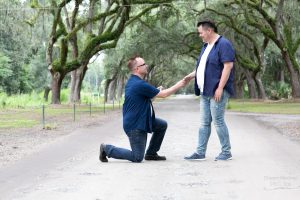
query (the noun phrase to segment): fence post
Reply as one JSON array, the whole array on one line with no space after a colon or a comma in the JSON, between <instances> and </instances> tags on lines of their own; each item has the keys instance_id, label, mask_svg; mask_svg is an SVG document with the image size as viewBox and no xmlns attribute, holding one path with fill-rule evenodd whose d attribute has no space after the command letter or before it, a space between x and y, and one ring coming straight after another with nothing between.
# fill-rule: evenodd
<instances>
[{"instance_id":1,"label":"fence post","mask_svg":"<svg viewBox=\"0 0 300 200\"><path fill-rule=\"evenodd\" d=\"M42 108L42 117L43 129L45 129L45 106L43 103Z\"/></svg>"},{"instance_id":2,"label":"fence post","mask_svg":"<svg viewBox=\"0 0 300 200\"><path fill-rule=\"evenodd\" d=\"M103 108L105 114L105 98L103 102Z\"/></svg>"},{"instance_id":3,"label":"fence post","mask_svg":"<svg viewBox=\"0 0 300 200\"><path fill-rule=\"evenodd\" d=\"M76 116L75 111L75 102L73 105L73 119L75 123L75 114Z\"/></svg>"},{"instance_id":4,"label":"fence post","mask_svg":"<svg viewBox=\"0 0 300 200\"><path fill-rule=\"evenodd\" d=\"M92 113L91 109L92 105L91 107L91 101L89 106L90 110L90 118L91 116L91 111Z\"/></svg>"}]
</instances>

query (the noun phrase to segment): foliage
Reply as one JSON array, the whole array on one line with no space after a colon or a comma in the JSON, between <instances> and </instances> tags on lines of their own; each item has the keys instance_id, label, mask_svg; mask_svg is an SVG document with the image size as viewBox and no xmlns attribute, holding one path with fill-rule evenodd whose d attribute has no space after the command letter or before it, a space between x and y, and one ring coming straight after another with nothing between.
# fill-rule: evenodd
<instances>
[{"instance_id":1,"label":"foliage","mask_svg":"<svg viewBox=\"0 0 300 200\"><path fill-rule=\"evenodd\" d=\"M43 97L43 92L38 93L34 91L30 92L32 93L15 95L8 96L8 95L4 93L0 93L0 108L4 109L9 108L19 108L23 109L26 108L32 108L39 107L42 105L48 105L51 103L45 101ZM100 96L96 97L93 96L93 93L87 92L83 92L83 99L82 103L85 104L93 103L94 104L98 104L103 103L103 97ZM62 89L61 95L62 103L64 104L68 104L69 94L70 93L69 89ZM51 93L50 91L50 95L51 97Z\"/></svg>"},{"instance_id":2,"label":"foliage","mask_svg":"<svg viewBox=\"0 0 300 200\"><path fill-rule=\"evenodd\" d=\"M266 88L266 90L268 93L270 97L270 99L276 100L285 98L286 99L290 99L291 97L291 89L290 85L284 82L272 82L270 86Z\"/></svg>"},{"instance_id":3,"label":"foliage","mask_svg":"<svg viewBox=\"0 0 300 200\"><path fill-rule=\"evenodd\" d=\"M128 72L126 65L127 60L133 55L138 55L144 58L148 66L149 74L147 78L150 83L157 87L161 85L165 88L172 86L176 82L181 79L187 74L193 71L195 62L193 58L189 53L193 54L190 50L189 44L187 44L186 31L194 32L186 21L178 21L178 19L173 17L173 10L164 10L162 11L153 12L142 17L141 20L130 27L130 31L126 31L120 39L120 41L115 49L110 51L106 51L105 68L106 78L108 78L117 71L124 77ZM184 88L185 92L192 92L192 85L190 85L189 89ZM164 16L163 21L159 18L162 14ZM196 43L200 42L199 37Z\"/></svg>"},{"instance_id":4,"label":"foliage","mask_svg":"<svg viewBox=\"0 0 300 200\"><path fill-rule=\"evenodd\" d=\"M0 1L0 7L2 8L0 12L0 69L1 73L0 78L0 90L10 95L21 93L31 93L32 90L41 90L44 86L46 82L47 72L47 68L44 68L45 58L41 58L45 55L45 51L42 53L44 41L42 39L45 35L45 24L40 26L30 27L24 23L24 20L29 14L28 10L24 10L20 13L20 8L24 8L27 2L15 0L10 2ZM37 22L40 24L43 22L39 21Z\"/></svg>"},{"instance_id":5,"label":"foliage","mask_svg":"<svg viewBox=\"0 0 300 200\"><path fill-rule=\"evenodd\" d=\"M39 92L44 90L43 89L47 86L50 85L50 79L49 74L47 68L47 66L45 61L46 57L45 49L43 48L42 47L32 59L31 59L26 67L27 67L29 71L32 88L34 90Z\"/></svg>"},{"instance_id":6,"label":"foliage","mask_svg":"<svg viewBox=\"0 0 300 200\"><path fill-rule=\"evenodd\" d=\"M33 19L45 12L47 6L51 5L51 13L53 16L51 24L51 31L49 36L49 40L47 48L47 62L52 78L52 87L53 91L52 100L54 104L60 103L60 95L61 83L65 76L70 72L76 70L76 76L72 76L71 83L71 101L79 101L80 95L76 91L80 91L82 78L84 78L88 63L91 58L100 51L107 49L114 48L116 45L120 36L123 32L126 26L146 13L157 7L159 3L171 2L172 0L133 1L125 1L121 0L111 1L100 1L90 0L89 2L83 1L76 1L68 0L59 2L52 0L43 5L36 1L31 1L31 7L38 11ZM128 4L133 5L144 4L138 12L132 13L131 8ZM58 52L56 47L59 48Z\"/></svg>"},{"instance_id":7,"label":"foliage","mask_svg":"<svg viewBox=\"0 0 300 200\"><path fill-rule=\"evenodd\" d=\"M87 74L86 72L85 78L83 82L83 92L88 91L88 92L97 93L101 93L103 88L101 88L101 82L102 82L104 78L103 65L100 63L91 63L93 64L89 64Z\"/></svg>"},{"instance_id":8,"label":"foliage","mask_svg":"<svg viewBox=\"0 0 300 200\"><path fill-rule=\"evenodd\" d=\"M1 101L7 103L6 99L11 95L39 93L51 83L51 77L46 60L47 46L51 40L47 41L50 35L55 16L60 15L55 31L55 38L52 51L53 61L57 60L56 70L61 71L60 67L70 72L80 64L86 54L90 59L95 54L104 52L100 47L114 48L106 52L105 66L96 64L89 64L83 83L83 91L91 93L103 92L101 85L104 79L109 79L118 71L118 79L126 78L128 74L126 67L126 61L132 54L137 53L143 57L150 68L148 79L153 85L169 87L186 74L194 69L195 60L198 56L202 43L197 34L195 25L198 20L210 18L217 22L220 34L224 35L232 41L237 51L237 61L240 67L236 69L237 78L244 83L243 88L247 92L245 71L250 71L253 80L259 72L267 94L270 98L290 98L292 77L282 56L282 52L286 51L295 70L299 73L300 52L299 48L300 14L296 8L299 6L299 1L274 1L270 0L262 1L249 0L245 1L234 0L228 1L221 0L207 1L183 1L179 3L175 1L171 4L155 5L156 9L149 4L143 4L144 1L130 1L133 5L128 16L122 35L112 40L108 38L116 36L108 34L113 29L113 24L118 25L117 3L113 5L109 12L104 12L107 4L102 1L95 1L94 11L90 6L90 1L75 1L80 4L73 27L69 27L66 20L71 18L76 9L74 0L59 1L49 0L42 1L32 0L23 1L15 0L11 1L0 1L1 10L0 15L0 92L8 94ZM70 87L70 74L65 74L62 86L62 102L67 101L67 92L66 88ZM48 9L61 6L63 2L67 2L66 13L63 9L57 14L58 9ZM100 23L106 13L106 24L101 32ZM77 42L79 55L75 56L73 42ZM193 92L191 83L185 92ZM32 25L26 25L25 20ZM84 102L88 101L84 95ZM49 6L46 10L44 6ZM279 34L274 38L274 34ZM266 43L267 38L270 42Z\"/></svg>"},{"instance_id":9,"label":"foliage","mask_svg":"<svg viewBox=\"0 0 300 200\"><path fill-rule=\"evenodd\" d=\"M0 51L0 92L5 90L5 82L7 82L7 78L8 80L11 75L12 77L13 71L11 69L10 63L11 61L8 56L3 55Z\"/></svg>"}]
</instances>

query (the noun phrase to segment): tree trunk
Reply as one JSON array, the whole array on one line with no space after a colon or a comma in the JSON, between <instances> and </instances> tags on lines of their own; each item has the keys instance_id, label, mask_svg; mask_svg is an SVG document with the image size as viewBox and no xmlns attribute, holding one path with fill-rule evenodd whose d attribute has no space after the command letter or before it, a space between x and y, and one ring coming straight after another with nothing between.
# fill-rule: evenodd
<instances>
[{"instance_id":1,"label":"tree trunk","mask_svg":"<svg viewBox=\"0 0 300 200\"><path fill-rule=\"evenodd\" d=\"M242 79L240 79L236 80L236 78L234 82L235 96L234 94L233 98L242 99L244 96L244 92L243 88L244 84L244 80Z\"/></svg>"},{"instance_id":2,"label":"tree trunk","mask_svg":"<svg viewBox=\"0 0 300 200\"><path fill-rule=\"evenodd\" d=\"M287 52L286 51L282 51L282 55L286 64L286 68L287 67L290 74L291 85L292 87L292 97L295 98L300 98L300 86L299 71L295 70L295 69L289 56Z\"/></svg>"},{"instance_id":3,"label":"tree trunk","mask_svg":"<svg viewBox=\"0 0 300 200\"><path fill-rule=\"evenodd\" d=\"M283 82L285 82L284 73L284 69L282 68L279 73L280 73L279 76L279 82L285 83Z\"/></svg>"},{"instance_id":4,"label":"tree trunk","mask_svg":"<svg viewBox=\"0 0 300 200\"><path fill-rule=\"evenodd\" d=\"M115 79L111 81L108 88L108 101L111 102L114 100L115 100L115 93L117 84L117 80Z\"/></svg>"},{"instance_id":5,"label":"tree trunk","mask_svg":"<svg viewBox=\"0 0 300 200\"><path fill-rule=\"evenodd\" d=\"M122 97L124 86L125 79L123 76L122 78L118 80L117 91L117 100L120 100Z\"/></svg>"},{"instance_id":6,"label":"tree trunk","mask_svg":"<svg viewBox=\"0 0 300 200\"><path fill-rule=\"evenodd\" d=\"M51 87L50 86L46 86L44 90L44 99L47 103L49 95L49 94L51 90Z\"/></svg>"},{"instance_id":7,"label":"tree trunk","mask_svg":"<svg viewBox=\"0 0 300 200\"><path fill-rule=\"evenodd\" d=\"M105 86L104 97L105 102L108 102L109 98L108 97L110 96L111 92L110 90L112 89L110 88L113 81L114 82L115 82L118 76L119 71L117 70L116 69L112 76L112 78L106 80ZM114 91L115 93L115 88Z\"/></svg>"},{"instance_id":8,"label":"tree trunk","mask_svg":"<svg viewBox=\"0 0 300 200\"><path fill-rule=\"evenodd\" d=\"M245 70L245 73L247 81L248 89L250 98L252 99L256 99L257 97L255 85L256 85L251 73L252 72L250 72L247 70Z\"/></svg>"},{"instance_id":9,"label":"tree trunk","mask_svg":"<svg viewBox=\"0 0 300 200\"><path fill-rule=\"evenodd\" d=\"M262 82L260 74L262 72L258 72L257 74L256 72L255 78L255 82L257 87L258 93L258 98L261 99L267 99L267 97L264 86Z\"/></svg>"},{"instance_id":10,"label":"tree trunk","mask_svg":"<svg viewBox=\"0 0 300 200\"><path fill-rule=\"evenodd\" d=\"M61 103L60 100L61 85L64 77L66 75L61 74L58 72L53 72L55 73L51 73L52 77L52 82L51 86L52 92L52 99L51 104L59 104Z\"/></svg>"},{"instance_id":11,"label":"tree trunk","mask_svg":"<svg viewBox=\"0 0 300 200\"><path fill-rule=\"evenodd\" d=\"M69 101L73 103L79 103L81 99L81 95L80 95L82 83L86 72L87 70L87 65L82 65L82 66L75 70L71 72L71 88Z\"/></svg>"},{"instance_id":12,"label":"tree trunk","mask_svg":"<svg viewBox=\"0 0 300 200\"><path fill-rule=\"evenodd\" d=\"M234 86L235 94L233 97L233 98L237 98L240 99L244 98L244 82L245 78L244 73L243 71L245 70L241 69L241 68L238 62L235 65L235 69L234 84L233 82Z\"/></svg>"},{"instance_id":13,"label":"tree trunk","mask_svg":"<svg viewBox=\"0 0 300 200\"><path fill-rule=\"evenodd\" d=\"M113 79L107 79L105 83L104 98L104 102L107 102L108 100L108 90L110 83Z\"/></svg>"}]
</instances>

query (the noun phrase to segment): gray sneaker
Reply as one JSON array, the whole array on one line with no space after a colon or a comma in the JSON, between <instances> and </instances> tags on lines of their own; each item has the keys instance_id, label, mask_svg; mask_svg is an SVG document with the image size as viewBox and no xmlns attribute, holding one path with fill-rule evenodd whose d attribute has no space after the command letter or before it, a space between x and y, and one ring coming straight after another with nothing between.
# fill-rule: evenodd
<instances>
[{"instance_id":1,"label":"gray sneaker","mask_svg":"<svg viewBox=\"0 0 300 200\"><path fill-rule=\"evenodd\" d=\"M215 159L215 161L222 160L226 161L227 160L231 160L232 158L232 154L231 153L227 154L220 153Z\"/></svg>"},{"instance_id":2,"label":"gray sneaker","mask_svg":"<svg viewBox=\"0 0 300 200\"><path fill-rule=\"evenodd\" d=\"M190 156L187 156L183 158L186 160L205 160L206 159L205 155L196 153L194 153Z\"/></svg>"}]
</instances>

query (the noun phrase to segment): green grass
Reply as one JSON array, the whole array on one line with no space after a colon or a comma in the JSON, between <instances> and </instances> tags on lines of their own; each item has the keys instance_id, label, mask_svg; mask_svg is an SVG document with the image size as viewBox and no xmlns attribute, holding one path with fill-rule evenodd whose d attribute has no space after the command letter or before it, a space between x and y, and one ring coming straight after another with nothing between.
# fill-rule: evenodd
<instances>
[{"instance_id":1,"label":"green grass","mask_svg":"<svg viewBox=\"0 0 300 200\"><path fill-rule=\"evenodd\" d=\"M18 119L8 120L2 120L1 118L0 128L29 128L39 124L39 122L35 120Z\"/></svg>"},{"instance_id":2,"label":"green grass","mask_svg":"<svg viewBox=\"0 0 300 200\"><path fill-rule=\"evenodd\" d=\"M48 103L43 98L43 92L37 93L33 91L32 93L28 94L21 94L9 96L8 95L4 93L0 93L0 109L3 108L3 109L8 108L19 108L38 107L44 105L50 105L51 99L51 93L50 91ZM102 96L96 97L94 96L90 93L85 92L81 92L81 104L83 105L91 103L94 105L103 105L104 97ZM67 105L69 100L69 93L70 93L68 89L63 89L61 92L61 104L63 104ZM119 104L118 100L117 102L116 100L115 105L115 106Z\"/></svg>"},{"instance_id":3,"label":"green grass","mask_svg":"<svg viewBox=\"0 0 300 200\"><path fill-rule=\"evenodd\" d=\"M0 106L0 128L4 129L9 128L28 128L33 127L38 125L42 125L42 106L37 104L32 104L33 106L26 107L29 104L24 103L24 107L17 108L14 106L7 106L4 108ZM230 99L228 106L228 110L233 111L243 112L260 113L283 114L300 114L300 101L287 102L265 101L243 100ZM67 104L62 104L60 105L45 105L45 113L46 123L54 124L58 122L62 123L66 120L73 121L73 105ZM90 109L89 105L76 105L75 109L76 111L76 120L81 117L89 117L90 113ZM97 104L99 105L92 104L92 115L104 114L103 104ZM105 110L108 111L113 109L113 104L105 104ZM119 102L115 102L114 109L119 109ZM26 103L26 100L22 101Z\"/></svg>"},{"instance_id":4,"label":"green grass","mask_svg":"<svg viewBox=\"0 0 300 200\"><path fill-rule=\"evenodd\" d=\"M30 94L25 94L15 95L9 96L4 93L0 93L0 128L4 129L9 128L26 128L31 127L42 124L42 105L45 105L45 119L46 123L54 124L57 122L62 123L65 121L73 121L74 117L74 109L73 104L68 104L68 96L69 92L66 88L61 91L61 105L51 105L49 99L49 102L45 102L43 98L43 92L39 93L33 92ZM104 97L100 96L95 97L90 94L92 93L87 93L81 92L82 101L81 105L76 104L75 107L76 117L77 121L81 117L89 117L90 113L90 103L92 103L92 115L104 114ZM114 105L112 104L105 104L105 112L115 109L119 109L122 105L123 101L119 102L117 100ZM48 98L51 99L51 92Z\"/></svg>"},{"instance_id":5,"label":"green grass","mask_svg":"<svg viewBox=\"0 0 300 200\"><path fill-rule=\"evenodd\" d=\"M288 102L262 101L238 100L230 99L230 100L228 104L228 110L233 111L244 112L259 113L280 114L300 114L300 102Z\"/></svg>"},{"instance_id":6,"label":"green grass","mask_svg":"<svg viewBox=\"0 0 300 200\"><path fill-rule=\"evenodd\" d=\"M32 108L10 108L0 109L0 129L13 128L29 128L38 125L42 125L42 106L37 106ZM58 123L62 123L65 121L73 121L74 117L74 109L73 105L60 104L62 105L46 105L44 110L45 116L45 123L52 124ZM77 121L82 117L90 117L90 105L75 105L75 117ZM92 105L91 112L92 116L101 114L100 115L104 114L104 104L100 105ZM105 104L105 112L109 112L111 110L115 109L119 109L119 104L111 105L113 104Z\"/></svg>"},{"instance_id":7,"label":"green grass","mask_svg":"<svg viewBox=\"0 0 300 200\"><path fill-rule=\"evenodd\" d=\"M45 116L48 117L57 116L59 115L64 116L68 115L73 116L74 110L74 109L73 105L54 105L56 106L48 105L50 106L45 106ZM76 105L75 107L75 111L76 115L84 114L88 114L90 113L90 109L89 105ZM96 106L92 105L91 110L92 114L99 113L104 113L104 105L100 105ZM119 107L118 105L114 105L114 109L112 104L106 104L105 107L105 111L109 111L115 109L119 109ZM40 109L36 111L39 115L40 116L42 116L42 108L40 108Z\"/></svg>"}]
</instances>

